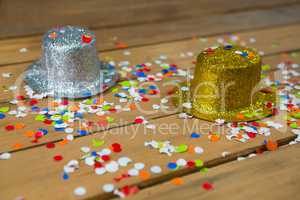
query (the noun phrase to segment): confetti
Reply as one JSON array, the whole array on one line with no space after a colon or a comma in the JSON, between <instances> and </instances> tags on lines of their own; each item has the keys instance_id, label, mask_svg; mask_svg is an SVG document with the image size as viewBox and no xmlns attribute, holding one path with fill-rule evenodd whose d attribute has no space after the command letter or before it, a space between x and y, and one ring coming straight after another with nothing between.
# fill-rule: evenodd
<instances>
[{"instance_id":1,"label":"confetti","mask_svg":"<svg viewBox=\"0 0 300 200\"><path fill-rule=\"evenodd\" d=\"M0 160L7 160L11 158L11 154L9 153L1 153L0 156Z\"/></svg>"},{"instance_id":2,"label":"confetti","mask_svg":"<svg viewBox=\"0 0 300 200\"><path fill-rule=\"evenodd\" d=\"M75 188L74 193L74 195L78 196L82 196L86 194L86 189L84 187L80 186L80 187Z\"/></svg>"},{"instance_id":3,"label":"confetti","mask_svg":"<svg viewBox=\"0 0 300 200\"><path fill-rule=\"evenodd\" d=\"M60 161L63 160L63 157L60 155L56 155L52 158L56 161Z\"/></svg>"},{"instance_id":4,"label":"confetti","mask_svg":"<svg viewBox=\"0 0 300 200\"><path fill-rule=\"evenodd\" d=\"M210 190L214 189L213 185L212 184L208 182L204 182L202 185L202 188L206 190Z\"/></svg>"},{"instance_id":5,"label":"confetti","mask_svg":"<svg viewBox=\"0 0 300 200\"><path fill-rule=\"evenodd\" d=\"M108 193L113 192L115 187L114 186L113 184L105 184L105 186L104 184L102 188L104 192Z\"/></svg>"},{"instance_id":6,"label":"confetti","mask_svg":"<svg viewBox=\"0 0 300 200\"><path fill-rule=\"evenodd\" d=\"M178 178L173 178L171 181L172 184L177 185L182 185L184 182L182 178L176 177Z\"/></svg>"},{"instance_id":7,"label":"confetti","mask_svg":"<svg viewBox=\"0 0 300 200\"><path fill-rule=\"evenodd\" d=\"M160 174L162 171L161 167L157 166L152 166L150 169L151 172L155 174Z\"/></svg>"}]
</instances>

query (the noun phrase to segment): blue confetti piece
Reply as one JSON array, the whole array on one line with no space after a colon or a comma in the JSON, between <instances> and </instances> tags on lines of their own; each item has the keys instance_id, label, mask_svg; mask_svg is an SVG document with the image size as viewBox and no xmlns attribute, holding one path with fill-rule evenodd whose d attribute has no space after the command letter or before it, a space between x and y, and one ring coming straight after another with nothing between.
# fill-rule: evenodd
<instances>
[{"instance_id":1,"label":"blue confetti piece","mask_svg":"<svg viewBox=\"0 0 300 200\"><path fill-rule=\"evenodd\" d=\"M232 49L233 46L231 45L227 45L223 48L226 50L228 50Z\"/></svg>"},{"instance_id":2,"label":"blue confetti piece","mask_svg":"<svg viewBox=\"0 0 300 200\"><path fill-rule=\"evenodd\" d=\"M173 170L177 168L177 164L172 162L171 162L169 163L168 164L168 168Z\"/></svg>"},{"instance_id":3,"label":"blue confetti piece","mask_svg":"<svg viewBox=\"0 0 300 200\"><path fill-rule=\"evenodd\" d=\"M42 132L43 132L43 135L47 135L48 134L48 130L41 128L37 129Z\"/></svg>"},{"instance_id":4,"label":"blue confetti piece","mask_svg":"<svg viewBox=\"0 0 300 200\"><path fill-rule=\"evenodd\" d=\"M246 57L248 56L248 53L246 52L242 52L241 56Z\"/></svg>"},{"instance_id":5,"label":"blue confetti piece","mask_svg":"<svg viewBox=\"0 0 300 200\"><path fill-rule=\"evenodd\" d=\"M4 119L6 117L5 114L1 113L0 114L0 119Z\"/></svg>"},{"instance_id":6,"label":"blue confetti piece","mask_svg":"<svg viewBox=\"0 0 300 200\"><path fill-rule=\"evenodd\" d=\"M199 134L194 132L191 134L191 138L200 138L202 136Z\"/></svg>"},{"instance_id":7,"label":"blue confetti piece","mask_svg":"<svg viewBox=\"0 0 300 200\"><path fill-rule=\"evenodd\" d=\"M68 180L69 179L69 175L66 173L63 174L63 179L66 180Z\"/></svg>"},{"instance_id":8,"label":"blue confetti piece","mask_svg":"<svg viewBox=\"0 0 300 200\"><path fill-rule=\"evenodd\" d=\"M88 134L89 133L85 130L78 130L78 132L80 136L84 136Z\"/></svg>"},{"instance_id":9,"label":"blue confetti piece","mask_svg":"<svg viewBox=\"0 0 300 200\"><path fill-rule=\"evenodd\" d=\"M55 131L60 132L62 132L66 129L64 128L55 128L54 127Z\"/></svg>"}]
</instances>

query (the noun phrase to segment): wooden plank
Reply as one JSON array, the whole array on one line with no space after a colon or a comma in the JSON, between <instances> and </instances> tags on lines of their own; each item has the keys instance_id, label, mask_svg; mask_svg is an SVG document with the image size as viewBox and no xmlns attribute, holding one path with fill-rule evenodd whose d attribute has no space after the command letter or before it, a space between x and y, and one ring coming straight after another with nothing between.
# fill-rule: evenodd
<instances>
[{"instance_id":1,"label":"wooden plank","mask_svg":"<svg viewBox=\"0 0 300 200\"><path fill-rule=\"evenodd\" d=\"M163 52L168 54L170 63L178 63L180 67L186 69L192 66L191 64L193 59L191 57L182 59L178 58L179 52L186 52L192 50L197 53L204 45L206 45L214 43L215 38L210 38L208 42L200 45L190 40L183 42L179 42L172 44L168 44L156 45L152 47L138 48L131 49L132 54L129 58L123 55L120 51L116 52L111 52L111 56L120 61L125 59L138 63L146 61L150 61L158 57ZM27 131L36 131L40 128L46 127L43 123L35 121L36 114L30 114L25 118L15 118L14 116L10 116L0 121L0 127L2 127L0 151L1 152L33 147L39 144L32 143L33 137L28 137L23 134ZM241 34L240 37L246 40L251 37L258 37L258 44L254 45L260 49L266 49L265 53L277 52L298 47L296 41L297 37L292 35L285 39L284 34L288 34L292 29L292 33L297 34L297 27L290 26L283 29L271 29L277 34L271 34L272 32L266 30ZM142 108L153 112L142 114L148 119L165 116L177 112L171 102L169 104L169 113L165 113L163 110L153 111L151 106L154 104L160 104L160 98L166 95L168 88L163 87L163 85L167 80L157 83L157 84L161 91L159 98L152 98L149 102L138 104ZM105 130L109 128L132 123L136 117L142 115L138 110L130 112L113 113L108 116L114 118L114 123L109 124L108 126L100 127L96 131ZM48 126L49 134L39 141L41 145L46 142L60 140L66 136L62 133L53 131L51 126ZM4 127L9 124L14 124L19 122L26 124L26 127L22 129L11 131L4 131ZM113 97L113 93L108 93L103 96L107 101L124 106L124 103L119 103L117 98ZM11 71L1 71L4 67L0 69L0 73L5 72L13 72L13 78L7 79L6 83L7 83L6 87L10 86L11 82L20 70L16 68L12 71L13 68L8 69ZM280 56L266 57L266 62L275 66L281 60ZM86 114L84 118L96 122L100 120L99 116ZM277 38L281 38L282 43L276 48L270 47L273 40L277 41ZM37 105L41 107L46 106L47 100L43 100ZM157 72L161 68L153 67L153 71L151 73ZM1 97L11 98L6 92L5 95L1 95ZM293 62L298 63L300 58L296 57ZM15 109L15 106L10 106L11 109ZM179 79L176 77L169 80ZM265 37L267 41L261 39ZM2 104L3 106L8 104Z\"/></svg>"},{"instance_id":2,"label":"wooden plank","mask_svg":"<svg viewBox=\"0 0 300 200\"><path fill-rule=\"evenodd\" d=\"M52 149L48 149L44 147L40 147L13 153L11 159L6 161L1 161L0 170L0 174L4 181L0 182L1 195L1 199L13 199L17 196L22 196L28 199L67 199L74 199L73 190L79 186L84 186L88 191L84 198L104 199L112 197L112 193L106 194L101 191L102 184L112 183L119 187L135 184L144 184L145 181L137 177L131 177L115 183L113 179L128 171L127 170L132 168L134 163L141 162L145 164L145 170L149 172L150 167L154 165L159 165L162 169L164 173L157 175L151 174L151 178L147 181L161 181L160 177L171 176L176 172L168 169L167 163L182 158L187 160L194 159L200 159L208 163L211 161L222 160L221 154L226 151L241 156L252 152L260 146L265 139L269 139L276 140L288 138L294 136L289 132L280 132L276 130L272 130L272 135L266 138L262 136L258 136L250 142L243 144L236 142L227 140L223 134L218 142L209 142L207 134L210 130L222 132L228 131L212 125L212 123L195 119L182 120L175 116L172 116L152 121L158 128L153 131L146 129L141 125L135 125L103 132L102 134L89 135L69 144L65 145L56 144L56 148ZM83 155L80 151L81 147L86 146L98 151L116 142L121 143L123 151L119 154L113 154L111 159L115 160L122 156L127 156L133 160L133 163L126 167L121 169L116 173L109 173L99 176L94 174L93 167L88 167L82 162L80 162L80 169L70 175L70 179L66 181L62 180L63 167L69 160L78 159ZM184 144L196 146L200 146L204 149L204 153L200 156L193 153L175 153L171 156L160 154L155 150L144 147L144 142L149 140L169 141L174 145ZM93 138L100 139L106 141L103 147L94 148L91 144ZM193 131L202 133L202 137L197 139L191 139L190 135ZM63 155L63 161L59 162L52 161L54 155ZM179 173L181 170L175 171Z\"/></svg>"},{"instance_id":3,"label":"wooden plank","mask_svg":"<svg viewBox=\"0 0 300 200\"><path fill-rule=\"evenodd\" d=\"M263 200L268 199L278 200L285 199L296 199L300 198L298 190L300 186L299 180L300 178L300 173L298 169L300 162L300 145L298 144L291 146L286 146L281 148L275 152L269 152L262 155L241 162L237 161L215 167L205 174L200 173L196 173L182 178L183 185L177 186L169 182L162 184L143 190L129 199L135 200L150 199L190 199L228 199L241 200L246 198L251 199ZM210 191L206 191L200 186L206 182L213 183L214 189Z\"/></svg>"},{"instance_id":4,"label":"wooden plank","mask_svg":"<svg viewBox=\"0 0 300 200\"><path fill-rule=\"evenodd\" d=\"M225 33L242 31L261 28L290 24L299 22L300 18L299 14L300 8L299 4L282 6L271 9L245 9L241 12L235 10L221 14L214 14L210 15L203 12L199 12L199 7L195 6L190 6L190 8L197 8L193 11L187 11L187 13L195 13L195 17L183 19L179 19L172 21L163 21L151 24L143 23L132 26L125 26L96 30L95 31L98 40L97 45L97 49L101 51L106 50L116 49L116 42L124 42L131 46L136 46L154 44L167 41L179 40L196 36L204 36ZM0 65L21 63L27 61L31 61L39 58L41 53L41 43L40 45L41 36L32 36L24 38L16 38L0 41ZM229 4L230 3L221 1L220 5L225 4L224 8L228 8L225 5L240 5L242 2ZM22 53L18 51L22 48L28 48L28 53ZM274 1L256 1L259 3L264 3L268 4ZM170 12L163 12L169 15ZM178 12L182 10L178 8Z\"/></svg>"},{"instance_id":5,"label":"wooden plank","mask_svg":"<svg viewBox=\"0 0 300 200\"><path fill-rule=\"evenodd\" d=\"M0 30L0 37L15 36L22 36L32 34L39 34L46 31L50 27L60 25L80 25L87 26L91 28L110 28L120 26L130 26L142 23L149 23L157 21L170 21L182 18L187 18L193 16L203 16L209 14L220 14L230 12L241 12L249 10L262 9L270 9L276 6L278 7L298 3L297 0L275 0L271 2L255 1L239 1L233 0L226 2L220 0L210 1L206 0L196 1L188 0L183 2L176 0L171 2L155 0L150 2L144 0L140 1L127 0L119 2L104 0L92 0L88 2L75 1L65 0L61 1L41 2L37 0L29 0L25 3L14 0L10 1L6 0L2 0L0 6L1 19L0 22L1 27L6 27Z\"/></svg>"},{"instance_id":6,"label":"wooden plank","mask_svg":"<svg viewBox=\"0 0 300 200\"><path fill-rule=\"evenodd\" d=\"M110 51L99 54L100 58L106 58L117 62L124 61L128 61L133 65L156 60L162 54L169 56L167 60L170 63L174 63L186 69L193 67L192 61L194 61L195 56L183 58L179 56L182 53L192 52L196 55L205 48L217 43L217 39L222 38L229 40L229 35L217 35L219 36L208 37L206 42L201 42L200 38L189 39L181 41L159 44L143 47L138 47L130 48L131 56L124 55L123 50ZM278 27L267 29L239 33L234 34L240 38L240 42L245 42L247 46L255 48L268 54L274 54L288 51L297 50L300 48L298 44L300 31L300 24L291 25L282 27ZM7 89L10 86L15 83L18 78L31 62L13 65L2 66L0 70L0 75L4 72L10 72L14 75L9 79L5 79L1 77L0 82L1 88ZM0 102L6 102L13 97L12 92L5 92L0 97ZM250 38L254 38L258 41L254 43L248 42ZM273 64L267 60L265 61L269 64ZM1 95L3 91L0 91ZM158 70L154 68L153 70Z\"/></svg>"}]
</instances>

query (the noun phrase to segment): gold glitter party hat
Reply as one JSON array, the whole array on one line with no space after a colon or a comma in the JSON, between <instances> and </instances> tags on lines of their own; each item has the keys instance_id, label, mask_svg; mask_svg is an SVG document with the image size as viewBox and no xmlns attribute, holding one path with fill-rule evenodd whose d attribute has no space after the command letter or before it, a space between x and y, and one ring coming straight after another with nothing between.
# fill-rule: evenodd
<instances>
[{"instance_id":1,"label":"gold glitter party hat","mask_svg":"<svg viewBox=\"0 0 300 200\"><path fill-rule=\"evenodd\" d=\"M259 88L259 84L261 75L261 58L256 51L243 47L227 45L215 48L210 48L202 52L198 55L196 67L193 80L186 84L181 85L181 88L177 91L177 95L175 101L178 106L182 105L185 112L189 113L195 117L211 121L218 119L223 119L226 121L250 121L262 118L271 115L274 111L275 93L265 89Z\"/></svg>"}]
</instances>

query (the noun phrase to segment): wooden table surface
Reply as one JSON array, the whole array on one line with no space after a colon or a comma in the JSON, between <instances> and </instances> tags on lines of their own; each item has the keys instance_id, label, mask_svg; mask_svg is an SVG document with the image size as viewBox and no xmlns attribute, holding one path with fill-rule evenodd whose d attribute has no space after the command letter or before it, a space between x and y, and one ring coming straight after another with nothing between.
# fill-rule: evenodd
<instances>
[{"instance_id":1,"label":"wooden table surface","mask_svg":"<svg viewBox=\"0 0 300 200\"><path fill-rule=\"evenodd\" d=\"M228 131L226 125L216 127L215 123L193 118L183 119L179 117L180 110L169 101L161 105L161 98L169 99L172 88L169 83L173 81L183 81L185 77L171 76L154 83L159 89L159 94L145 102L123 103L114 95L123 88L119 85L102 95L105 101L130 110L120 110L100 116L90 113L85 113L84 118L88 122L102 122L101 126L90 129L90 134L83 136L74 131L74 140L70 141L70 133L55 131L53 127L38 120L39 114L30 111L32 100L27 97L23 85L21 76L29 64L41 56L41 35L50 28L69 24L85 26L94 31L97 37L97 47L101 59L113 60L117 65L117 69L124 72L123 63L130 62L129 66L145 63L152 63L149 74L161 73L159 62L178 65L178 69L193 72L196 55L205 48L232 39L236 39L236 43L255 48L263 54L263 63L271 67L263 72L273 80L281 81L285 78L294 83L299 82L299 69L296 64L300 62L300 0L274 0L270 1L250 0L179 0L166 1L156 0L124 0L120 1L102 0L78 1L80 0L47 1L42 3L38 0L0 0L0 105L0 110L5 116L0 122L0 200L43 199L116 199L118 195L103 190L104 184L112 184L121 191L131 190L130 199L279 199L300 199L300 167L299 144L291 145L297 136L287 123L285 111L263 121L273 121L284 126L278 129L271 127L271 136L260 135L244 143L227 139L225 135ZM121 152L112 154L111 159L116 160L124 155L133 161L127 167L121 167L116 173L95 174L94 168L86 165L82 158L84 146L96 151L109 147L114 143L118 143L123 147ZM183 153L173 153L171 157L144 146L145 141L169 141L176 146L183 144L193 147L202 147L204 151L200 156L191 151ZM202 168L187 167L171 170L167 167L168 162L173 162L179 159L204 161ZM63 179L64 167L70 160L79 160L79 168L69 175L68 180ZM115 180L133 168L135 163L144 163L144 169L140 170L138 176L124 177L119 181ZM53 105L53 99L40 99L35 106L42 108ZM272 141L280 147L275 151L260 152L266 150L265 141ZM212 131L219 133L221 138L215 142L211 141L207 134ZM46 129L49 133L36 141L34 134L41 129ZM144 117L149 124L135 124L135 119L140 116ZM77 187L85 188L86 193L80 196L73 194ZM150 172L152 166L161 166L162 172L157 174ZM11 111L24 111L25 117L17 117ZM201 133L202 137L195 139L190 138L192 132ZM283 70L277 66L283 62L289 67ZM152 108L154 104L167 106L156 110ZM14 104L13 100L21 96L25 98ZM62 156L62 161L55 161L54 156ZM76 100L69 103L79 104L85 100ZM290 77L284 77L288 71ZM6 130L13 126L15 130ZM74 125L75 131L80 128ZM206 190L204 186L213 188ZM295 122L300 127L299 120ZM7 154L10 158L5 160ZM14 85L18 86L15 91Z\"/></svg>"}]
</instances>

